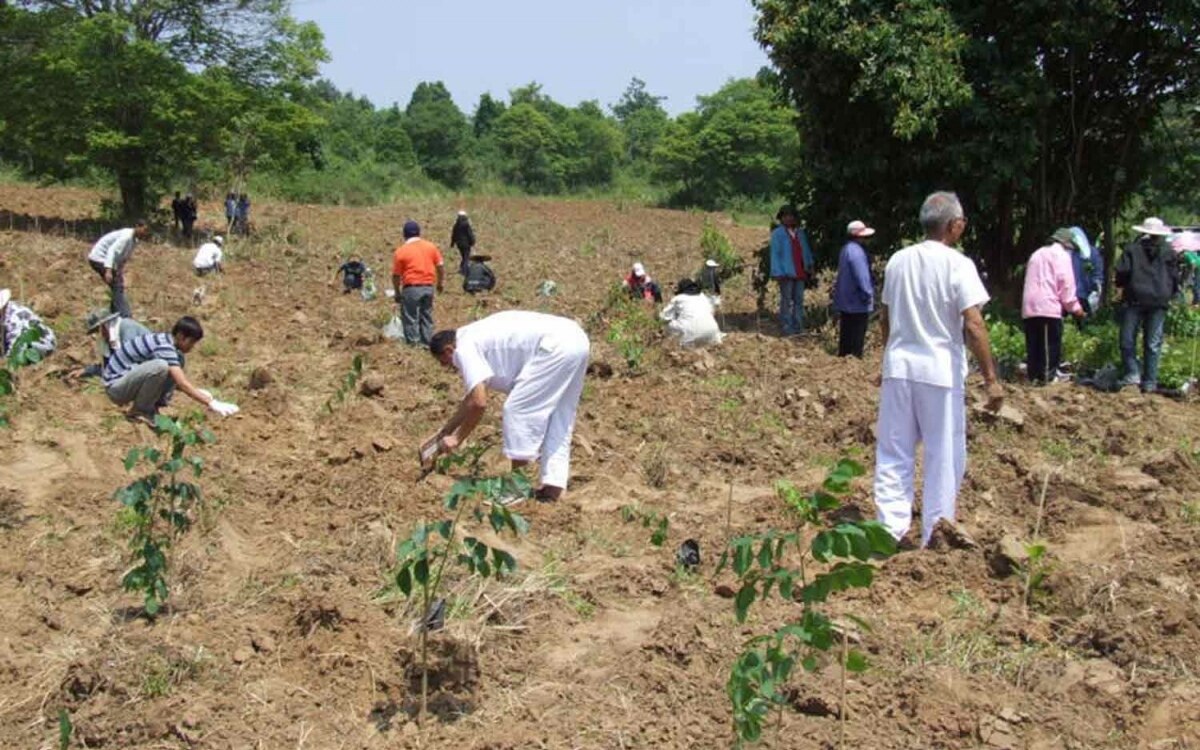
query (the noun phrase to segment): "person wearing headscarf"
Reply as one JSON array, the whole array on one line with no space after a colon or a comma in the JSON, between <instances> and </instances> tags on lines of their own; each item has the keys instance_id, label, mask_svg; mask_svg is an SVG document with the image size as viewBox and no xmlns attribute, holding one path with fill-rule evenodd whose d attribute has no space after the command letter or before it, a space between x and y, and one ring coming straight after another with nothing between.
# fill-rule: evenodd
<instances>
[{"instance_id":1,"label":"person wearing headscarf","mask_svg":"<svg viewBox=\"0 0 1200 750\"><path fill-rule=\"evenodd\" d=\"M660 313L661 319L667 322L668 331L672 334L680 336L680 344L684 347L694 347L720 343L723 337L714 316L714 308L710 299L704 294L699 284L690 279L682 279L677 286L675 295Z\"/></svg>"},{"instance_id":2,"label":"person wearing headscarf","mask_svg":"<svg viewBox=\"0 0 1200 750\"><path fill-rule=\"evenodd\" d=\"M1085 313L1077 295L1071 252L1077 249L1072 231L1066 227L1054 231L1049 244L1035 251L1026 265L1022 303L1022 314L1026 343L1027 377L1034 383L1044 383L1057 379L1060 364L1063 329L1062 320L1064 311L1082 319Z\"/></svg>"},{"instance_id":3,"label":"person wearing headscarf","mask_svg":"<svg viewBox=\"0 0 1200 750\"><path fill-rule=\"evenodd\" d=\"M36 327L40 332L29 345L43 356L52 353L56 347L56 339L53 330L47 325L30 309L12 300L10 289L0 289L0 356L9 357L18 339L28 331Z\"/></svg>"}]
</instances>

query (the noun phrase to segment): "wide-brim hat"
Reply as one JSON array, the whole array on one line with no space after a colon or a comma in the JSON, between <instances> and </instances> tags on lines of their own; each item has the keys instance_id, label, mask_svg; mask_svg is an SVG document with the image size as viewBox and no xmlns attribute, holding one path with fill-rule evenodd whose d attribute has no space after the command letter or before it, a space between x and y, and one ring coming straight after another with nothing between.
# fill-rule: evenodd
<instances>
[{"instance_id":1,"label":"wide-brim hat","mask_svg":"<svg viewBox=\"0 0 1200 750\"><path fill-rule=\"evenodd\" d=\"M706 267L715 268L719 267L718 262L713 259L707 259L705 262Z\"/></svg>"},{"instance_id":2,"label":"wide-brim hat","mask_svg":"<svg viewBox=\"0 0 1200 750\"><path fill-rule=\"evenodd\" d=\"M0 290L0 309L4 308L8 304L11 299L11 290L5 288Z\"/></svg>"},{"instance_id":3,"label":"wide-brim hat","mask_svg":"<svg viewBox=\"0 0 1200 750\"><path fill-rule=\"evenodd\" d=\"M1164 223L1160 218L1154 217L1149 217L1140 224L1134 226L1134 230L1142 234L1154 236L1169 236L1173 233L1171 228Z\"/></svg>"},{"instance_id":4,"label":"wide-brim hat","mask_svg":"<svg viewBox=\"0 0 1200 750\"><path fill-rule=\"evenodd\" d=\"M472 254L469 258L470 261L487 262L492 259L492 256L484 254Z\"/></svg>"},{"instance_id":5,"label":"wide-brim hat","mask_svg":"<svg viewBox=\"0 0 1200 750\"><path fill-rule=\"evenodd\" d=\"M872 236L876 233L876 230L868 226L862 220L853 220L847 226L847 234L852 237L860 238L864 238Z\"/></svg>"},{"instance_id":6,"label":"wide-brim hat","mask_svg":"<svg viewBox=\"0 0 1200 750\"><path fill-rule=\"evenodd\" d=\"M223 246L224 242L224 238L220 235L214 236L212 241L219 246Z\"/></svg>"},{"instance_id":7,"label":"wide-brim hat","mask_svg":"<svg viewBox=\"0 0 1200 750\"><path fill-rule=\"evenodd\" d=\"M86 329L88 333L94 332L101 326L108 322L120 317L119 313L111 311L105 308L99 308L90 311L86 317Z\"/></svg>"}]
</instances>

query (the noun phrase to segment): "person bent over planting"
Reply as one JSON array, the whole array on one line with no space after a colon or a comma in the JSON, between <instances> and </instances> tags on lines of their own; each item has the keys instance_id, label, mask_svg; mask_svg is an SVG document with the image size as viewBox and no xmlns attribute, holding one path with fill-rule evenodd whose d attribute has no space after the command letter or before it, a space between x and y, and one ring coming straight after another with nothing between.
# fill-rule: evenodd
<instances>
[{"instance_id":1,"label":"person bent over planting","mask_svg":"<svg viewBox=\"0 0 1200 750\"><path fill-rule=\"evenodd\" d=\"M194 317L186 316L178 320L170 333L153 333L133 338L120 344L105 360L102 376L106 392L112 402L120 406L131 404L128 418L152 423L159 409L167 404L176 387L194 400L222 416L231 416L239 411L235 404L218 401L209 392L195 387L184 374L184 356L203 338L204 332L199 322Z\"/></svg>"},{"instance_id":2,"label":"person bent over planting","mask_svg":"<svg viewBox=\"0 0 1200 750\"><path fill-rule=\"evenodd\" d=\"M112 231L100 238L90 250L88 256L88 263L110 289L111 310L127 318L133 316L125 291L125 268L133 253L137 242L149 238L149 229L144 220L138 220L133 227Z\"/></svg>"},{"instance_id":3,"label":"person bent over planting","mask_svg":"<svg viewBox=\"0 0 1200 750\"><path fill-rule=\"evenodd\" d=\"M0 289L0 357L7 358L18 339L32 327L36 326L41 329L37 339L31 343L32 348L44 356L51 354L56 348L56 340L54 332L30 309L13 301L10 289Z\"/></svg>"},{"instance_id":4,"label":"person bent over planting","mask_svg":"<svg viewBox=\"0 0 1200 750\"><path fill-rule=\"evenodd\" d=\"M958 197L952 193L931 193L920 209L920 221L928 239L896 252L887 264L881 297L880 324L885 347L882 365L874 490L878 519L898 541L908 533L912 518L916 448L923 443L924 469L921 546L927 545L939 520L955 523L956 497L966 469L966 425L964 384L967 368L964 338L980 365L987 390L988 409L998 411L1005 395L997 378L986 327L979 308L990 299L973 262L954 248L968 224Z\"/></svg>"},{"instance_id":5,"label":"person bent over planting","mask_svg":"<svg viewBox=\"0 0 1200 750\"><path fill-rule=\"evenodd\" d=\"M505 310L455 330L442 330L431 339L430 350L443 366L461 372L466 392L454 415L435 436L439 453L453 453L466 439L481 420L487 403L487 389L508 394L502 416L503 452L517 469L538 458L540 466L540 486L534 497L541 502L556 502L567 486L573 428L589 358L590 343L584 330L572 320L547 314Z\"/></svg>"}]
</instances>

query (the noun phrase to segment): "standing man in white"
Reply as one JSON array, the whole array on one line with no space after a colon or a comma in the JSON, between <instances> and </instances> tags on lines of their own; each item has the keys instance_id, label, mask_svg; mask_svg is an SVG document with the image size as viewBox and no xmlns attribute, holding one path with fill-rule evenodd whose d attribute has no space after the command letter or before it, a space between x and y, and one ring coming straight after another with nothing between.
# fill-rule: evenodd
<instances>
[{"instance_id":1,"label":"standing man in white","mask_svg":"<svg viewBox=\"0 0 1200 750\"><path fill-rule=\"evenodd\" d=\"M148 225L142 220L138 220L133 227L112 231L100 238L91 249L88 256L88 263L110 289L111 299L111 310L124 318L132 317L131 308L125 294L124 268L132 255L138 240L145 240L149 235Z\"/></svg>"},{"instance_id":2,"label":"standing man in white","mask_svg":"<svg viewBox=\"0 0 1200 750\"><path fill-rule=\"evenodd\" d=\"M918 443L924 444L924 477L921 545L927 544L939 519L955 520L956 498L966 467L965 379L967 374L966 343L982 369L989 409L998 410L1004 398L990 350L988 334L980 308L989 298L973 262L953 247L963 235L967 223L960 201L954 193L936 192L927 197L920 210L920 221L927 240L896 252L886 266L880 318L882 336L886 343L882 365L874 491L879 519L898 540L909 531L912 515L916 450Z\"/></svg>"},{"instance_id":3,"label":"standing man in white","mask_svg":"<svg viewBox=\"0 0 1200 750\"><path fill-rule=\"evenodd\" d=\"M433 336L429 349L443 366L460 371L466 392L455 414L437 434L439 453L450 453L459 448L479 422L487 405L487 389L508 394L502 416L503 451L517 469L538 458L540 465L540 486L534 497L543 502L556 502L566 487L569 475L571 442L576 411L582 393L591 345L584 330L571 319L534 312L505 310L455 330L442 330Z\"/></svg>"}]
</instances>

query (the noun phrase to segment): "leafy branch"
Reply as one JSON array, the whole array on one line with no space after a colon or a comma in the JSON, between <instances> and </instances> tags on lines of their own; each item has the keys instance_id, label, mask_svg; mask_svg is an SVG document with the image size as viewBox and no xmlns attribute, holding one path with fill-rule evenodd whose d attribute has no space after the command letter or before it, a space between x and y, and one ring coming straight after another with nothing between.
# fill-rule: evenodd
<instances>
[{"instance_id":1,"label":"leafy branch","mask_svg":"<svg viewBox=\"0 0 1200 750\"><path fill-rule=\"evenodd\" d=\"M323 409L328 414L332 414L334 407L343 403L353 392L364 370L365 362L363 355L359 353L352 358L350 369L343 377L335 393L325 402Z\"/></svg>"},{"instance_id":2,"label":"leafy branch","mask_svg":"<svg viewBox=\"0 0 1200 750\"><path fill-rule=\"evenodd\" d=\"M669 526L669 519L667 515L651 511L647 511L633 505L625 505L620 508L621 517L626 523L638 521L645 529L653 528L649 541L655 547L660 547L666 542Z\"/></svg>"},{"instance_id":3,"label":"leafy branch","mask_svg":"<svg viewBox=\"0 0 1200 750\"><path fill-rule=\"evenodd\" d=\"M16 394L17 386L17 373L19 369L37 364L44 358L42 352L33 346L45 336L45 329L41 324L35 321L17 337L10 348L4 366L0 367L0 396L6 400ZM10 427L11 423L8 413L8 406L0 401L0 427Z\"/></svg>"}]
</instances>

